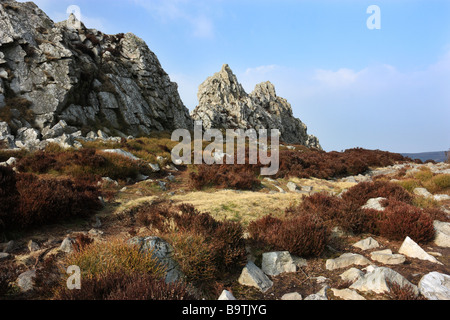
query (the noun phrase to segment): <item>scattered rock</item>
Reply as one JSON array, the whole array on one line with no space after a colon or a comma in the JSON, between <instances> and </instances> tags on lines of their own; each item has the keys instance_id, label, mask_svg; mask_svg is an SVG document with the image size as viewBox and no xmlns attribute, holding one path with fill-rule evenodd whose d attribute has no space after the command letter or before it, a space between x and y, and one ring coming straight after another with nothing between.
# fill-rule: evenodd
<instances>
[{"instance_id":1,"label":"scattered rock","mask_svg":"<svg viewBox=\"0 0 450 320\"><path fill-rule=\"evenodd\" d=\"M389 283L393 284L395 283L402 287L409 286L414 292L417 296L419 292L418 288L401 275L395 271L391 269L383 267L372 267L367 268L367 273L353 284L349 289L354 289L363 292L373 292L379 294L386 293L390 292Z\"/></svg>"},{"instance_id":2,"label":"scattered rock","mask_svg":"<svg viewBox=\"0 0 450 320\"><path fill-rule=\"evenodd\" d=\"M421 196L427 198L433 198L433 196L427 189L423 188L418 188L414 189L413 193L416 195Z\"/></svg>"},{"instance_id":3,"label":"scattered rock","mask_svg":"<svg viewBox=\"0 0 450 320\"><path fill-rule=\"evenodd\" d=\"M153 172L157 172L161 171L161 169L159 165L160 164L149 164L149 165Z\"/></svg>"},{"instance_id":4,"label":"scattered rock","mask_svg":"<svg viewBox=\"0 0 450 320\"><path fill-rule=\"evenodd\" d=\"M272 276L277 276L283 273L293 273L297 271L297 268L289 252L273 252L269 253L264 253L262 260L262 271L266 274Z\"/></svg>"},{"instance_id":5,"label":"scattered rock","mask_svg":"<svg viewBox=\"0 0 450 320\"><path fill-rule=\"evenodd\" d=\"M434 263L441 264L437 259L426 252L416 243L410 238L408 236L403 243L399 251L399 253L411 258L415 258L417 259L429 261Z\"/></svg>"},{"instance_id":6,"label":"scattered rock","mask_svg":"<svg viewBox=\"0 0 450 320\"><path fill-rule=\"evenodd\" d=\"M100 237L104 235L104 232L100 230L96 229L92 229L87 233L91 236L96 237Z\"/></svg>"},{"instance_id":7,"label":"scattered rock","mask_svg":"<svg viewBox=\"0 0 450 320\"><path fill-rule=\"evenodd\" d=\"M343 281L348 281L353 283L360 279L360 278L364 276L364 273L360 270L355 268L351 268L342 274L340 276Z\"/></svg>"},{"instance_id":8,"label":"scattered rock","mask_svg":"<svg viewBox=\"0 0 450 320\"><path fill-rule=\"evenodd\" d=\"M31 239L28 243L28 248L30 252L34 252L40 250L40 247L37 243L32 240Z\"/></svg>"},{"instance_id":9,"label":"scattered rock","mask_svg":"<svg viewBox=\"0 0 450 320\"><path fill-rule=\"evenodd\" d=\"M356 300L354 301L361 300L366 300L363 296L359 295L356 291L349 289L344 289L340 290L336 289L331 289L334 295L335 296L344 300Z\"/></svg>"},{"instance_id":10,"label":"scattered rock","mask_svg":"<svg viewBox=\"0 0 450 320\"><path fill-rule=\"evenodd\" d=\"M0 253L0 261L7 260L10 256L10 254L8 253Z\"/></svg>"},{"instance_id":11,"label":"scattered rock","mask_svg":"<svg viewBox=\"0 0 450 320\"><path fill-rule=\"evenodd\" d=\"M333 270L345 268L354 265L365 266L370 265L370 261L368 259L361 255L352 253L346 253L336 259L330 259L326 261L326 269L329 270Z\"/></svg>"},{"instance_id":12,"label":"scattered rock","mask_svg":"<svg viewBox=\"0 0 450 320\"><path fill-rule=\"evenodd\" d=\"M295 183L291 182L289 182L288 184L287 182L287 187L290 192L294 192L298 191L298 187Z\"/></svg>"},{"instance_id":13,"label":"scattered rock","mask_svg":"<svg viewBox=\"0 0 450 320\"><path fill-rule=\"evenodd\" d=\"M300 301L302 300L302 296L299 293L295 292L293 293L289 293L282 296L281 300L286 301Z\"/></svg>"},{"instance_id":14,"label":"scattered rock","mask_svg":"<svg viewBox=\"0 0 450 320\"><path fill-rule=\"evenodd\" d=\"M3 252L6 253L13 253L11 252L15 249L16 245L14 241L12 240L7 243L6 244L4 247Z\"/></svg>"},{"instance_id":15,"label":"scattered rock","mask_svg":"<svg viewBox=\"0 0 450 320\"><path fill-rule=\"evenodd\" d=\"M316 294L311 294L313 295L310 295L303 300L308 301L313 301L311 300L323 301L328 300L328 298L324 296Z\"/></svg>"},{"instance_id":16,"label":"scattered rock","mask_svg":"<svg viewBox=\"0 0 450 320\"><path fill-rule=\"evenodd\" d=\"M253 262L249 262L243 270L241 275L238 281L241 285L254 287L258 289L262 292L266 292L273 286L273 282L267 277L261 269L256 266Z\"/></svg>"},{"instance_id":17,"label":"scattered rock","mask_svg":"<svg viewBox=\"0 0 450 320\"><path fill-rule=\"evenodd\" d=\"M117 187L119 186L119 183L116 181L108 177L102 177L101 181L98 182L98 186L107 185L113 185Z\"/></svg>"},{"instance_id":18,"label":"scattered rock","mask_svg":"<svg viewBox=\"0 0 450 320\"><path fill-rule=\"evenodd\" d=\"M227 291L228 290L224 290L218 299L220 301L235 301L236 299L231 292Z\"/></svg>"},{"instance_id":19,"label":"scattered rock","mask_svg":"<svg viewBox=\"0 0 450 320\"><path fill-rule=\"evenodd\" d=\"M369 237L369 238L362 240L352 246L360 249L364 251L373 249L378 248L380 247L379 243L375 240L373 238Z\"/></svg>"},{"instance_id":20,"label":"scattered rock","mask_svg":"<svg viewBox=\"0 0 450 320\"><path fill-rule=\"evenodd\" d=\"M301 189L301 191L310 193L313 192L314 188L315 187L309 186L302 186Z\"/></svg>"},{"instance_id":21,"label":"scattered rock","mask_svg":"<svg viewBox=\"0 0 450 320\"><path fill-rule=\"evenodd\" d=\"M21 291L24 292L28 292L33 290L34 288L34 280L36 276L36 270L30 270L21 274L20 274L17 280L17 284Z\"/></svg>"},{"instance_id":22,"label":"scattered rock","mask_svg":"<svg viewBox=\"0 0 450 320\"><path fill-rule=\"evenodd\" d=\"M446 194L442 194L440 195L434 195L433 198L434 200L439 202L444 201L450 200L450 196Z\"/></svg>"},{"instance_id":23,"label":"scattered rock","mask_svg":"<svg viewBox=\"0 0 450 320\"><path fill-rule=\"evenodd\" d=\"M450 223L447 223L438 221L434 221L434 225L436 232L436 236L434 241L437 246L449 248L450 246Z\"/></svg>"},{"instance_id":24,"label":"scattered rock","mask_svg":"<svg viewBox=\"0 0 450 320\"><path fill-rule=\"evenodd\" d=\"M136 161L140 160L140 159L129 152L125 151L121 149L107 149L101 151L107 153L116 154L125 157L131 160Z\"/></svg>"},{"instance_id":25,"label":"scattered rock","mask_svg":"<svg viewBox=\"0 0 450 320\"><path fill-rule=\"evenodd\" d=\"M424 276L421 280L419 284L419 288L420 292L423 296L429 300L450 300L450 275L442 274L437 272L433 272Z\"/></svg>"},{"instance_id":26,"label":"scattered rock","mask_svg":"<svg viewBox=\"0 0 450 320\"><path fill-rule=\"evenodd\" d=\"M167 183L162 181L158 181L158 183L157 181L158 185L162 191L167 191Z\"/></svg>"},{"instance_id":27,"label":"scattered rock","mask_svg":"<svg viewBox=\"0 0 450 320\"><path fill-rule=\"evenodd\" d=\"M303 300L307 300L305 301L313 300L324 300L322 301L328 300L328 296L327 291L331 288L327 285L323 287L318 293L310 295Z\"/></svg>"},{"instance_id":28,"label":"scattered rock","mask_svg":"<svg viewBox=\"0 0 450 320\"><path fill-rule=\"evenodd\" d=\"M328 278L321 276L313 278L314 279L315 279L318 284L322 284L328 282L329 280Z\"/></svg>"},{"instance_id":29,"label":"scattered rock","mask_svg":"<svg viewBox=\"0 0 450 320\"><path fill-rule=\"evenodd\" d=\"M74 248L73 247L74 240L68 237L64 239L59 249L59 251L69 254L73 252Z\"/></svg>"},{"instance_id":30,"label":"scattered rock","mask_svg":"<svg viewBox=\"0 0 450 320\"><path fill-rule=\"evenodd\" d=\"M172 283L177 281L182 278L183 275L179 268L178 264L176 262L173 258L174 249L171 245L162 239L158 237L136 237L128 241L129 244L138 246L139 250L144 254L148 254L151 253L153 257L157 258L166 269L166 277L165 279L166 283Z\"/></svg>"},{"instance_id":31,"label":"scattered rock","mask_svg":"<svg viewBox=\"0 0 450 320\"><path fill-rule=\"evenodd\" d=\"M292 258L294 263L297 267L298 268L302 268L308 266L308 263L306 259L300 257L294 256L291 255Z\"/></svg>"},{"instance_id":32,"label":"scattered rock","mask_svg":"<svg viewBox=\"0 0 450 320\"><path fill-rule=\"evenodd\" d=\"M369 199L366 204L366 205L361 208L364 209L370 209L380 211L385 211L385 209L382 205L382 202L388 199L384 198L380 197L381 198L377 198Z\"/></svg>"},{"instance_id":33,"label":"scattered rock","mask_svg":"<svg viewBox=\"0 0 450 320\"><path fill-rule=\"evenodd\" d=\"M406 257L404 255L398 254L393 254L391 250L387 249L388 250L379 251L371 253L371 259L386 265L395 265L402 264L406 261Z\"/></svg>"}]
</instances>

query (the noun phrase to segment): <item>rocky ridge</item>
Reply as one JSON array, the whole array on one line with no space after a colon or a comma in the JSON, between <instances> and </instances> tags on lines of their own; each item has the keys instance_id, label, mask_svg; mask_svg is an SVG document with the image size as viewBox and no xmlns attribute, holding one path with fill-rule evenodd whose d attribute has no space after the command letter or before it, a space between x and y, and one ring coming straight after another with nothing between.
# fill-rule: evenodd
<instances>
[{"instance_id":1,"label":"rocky ridge","mask_svg":"<svg viewBox=\"0 0 450 320\"><path fill-rule=\"evenodd\" d=\"M154 131L173 130L177 128L192 128L192 120L178 93L177 84L172 82L155 55L142 40L133 34L106 35L99 31L87 28L72 15L65 21L56 24L32 2L23 3L2 0L0 4L0 123L0 140L6 141L7 147L43 148L49 139L55 139L62 144L73 145L74 140L81 137L100 138L110 135L121 137L147 135Z\"/></svg>"},{"instance_id":2,"label":"rocky ridge","mask_svg":"<svg viewBox=\"0 0 450 320\"><path fill-rule=\"evenodd\" d=\"M225 64L220 71L200 85L198 95L199 104L191 114L192 118L197 121L202 121L204 129L269 129L276 129L280 130L282 140L286 143L303 145L314 148L321 149L319 141L316 137L308 134L306 125L300 120L294 117L291 105L284 99L277 96L274 85L269 82L258 84L252 93L247 94L229 66Z\"/></svg>"}]
</instances>

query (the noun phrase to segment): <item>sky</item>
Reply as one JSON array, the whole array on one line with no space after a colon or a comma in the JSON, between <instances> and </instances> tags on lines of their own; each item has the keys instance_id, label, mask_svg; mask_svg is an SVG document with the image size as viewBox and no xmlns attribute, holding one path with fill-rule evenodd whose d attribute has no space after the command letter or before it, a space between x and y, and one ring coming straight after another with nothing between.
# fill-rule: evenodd
<instances>
[{"instance_id":1,"label":"sky","mask_svg":"<svg viewBox=\"0 0 450 320\"><path fill-rule=\"evenodd\" d=\"M172 81L177 82L182 100L191 112L196 107L198 86L227 62L249 94L259 82L270 81L276 86L277 95L289 100L295 115L307 125L309 133L317 136L326 151L338 151L358 147L404 153L441 151L450 150L450 0L440 0L206 0L36 0L35 3L57 22L67 19L67 8L72 5L80 7L81 19L87 26L109 34L132 32L144 40L159 59ZM369 29L367 21L375 14L367 10L372 4L380 8L380 29Z\"/></svg>"}]
</instances>

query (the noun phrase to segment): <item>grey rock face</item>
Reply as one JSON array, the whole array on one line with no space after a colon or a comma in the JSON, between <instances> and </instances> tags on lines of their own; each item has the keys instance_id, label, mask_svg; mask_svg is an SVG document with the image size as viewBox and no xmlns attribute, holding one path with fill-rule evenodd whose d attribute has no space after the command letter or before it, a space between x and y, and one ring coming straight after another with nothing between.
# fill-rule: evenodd
<instances>
[{"instance_id":1,"label":"grey rock face","mask_svg":"<svg viewBox=\"0 0 450 320\"><path fill-rule=\"evenodd\" d=\"M228 65L224 65L221 71L210 77L202 84L200 85L198 95L199 105L191 114L194 120L203 122L204 129L253 129L257 130L264 129L278 129L281 134L281 140L287 143L298 144L321 149L318 139L315 137L307 134L307 126L298 119L294 117L291 105L284 99L277 96L274 85L269 82L267 82L256 85L255 89L251 94L247 94Z\"/></svg>"},{"instance_id":2,"label":"grey rock face","mask_svg":"<svg viewBox=\"0 0 450 320\"><path fill-rule=\"evenodd\" d=\"M114 135L116 130L126 135L147 135L153 131L172 130L180 128L190 129L194 126L188 110L183 104L178 93L177 84L171 82L156 56L141 39L130 33L114 35L107 35L93 29L88 29L80 22L80 28L69 27L67 20L56 24L32 2L25 3L8 0L0 3L0 107L11 107L11 116L8 121L14 136L21 127L37 129L40 135L56 138L58 134L49 130L60 129L53 127L63 120L67 125L86 130L83 134L108 127ZM76 19L72 15L69 20Z\"/></svg>"}]
</instances>

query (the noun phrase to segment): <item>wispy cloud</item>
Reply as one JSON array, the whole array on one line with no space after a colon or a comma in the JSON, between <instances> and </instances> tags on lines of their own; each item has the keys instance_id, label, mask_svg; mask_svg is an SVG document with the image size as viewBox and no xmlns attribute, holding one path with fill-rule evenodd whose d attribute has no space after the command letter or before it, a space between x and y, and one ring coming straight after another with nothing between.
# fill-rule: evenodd
<instances>
[{"instance_id":1,"label":"wispy cloud","mask_svg":"<svg viewBox=\"0 0 450 320\"><path fill-rule=\"evenodd\" d=\"M211 13L208 8L208 1L202 0L198 1L188 0L131 0L131 2L144 8L155 17L159 19L163 23L169 23L180 22L186 25L188 32L194 37L206 39L214 38L215 34L215 28Z\"/></svg>"}]
</instances>

